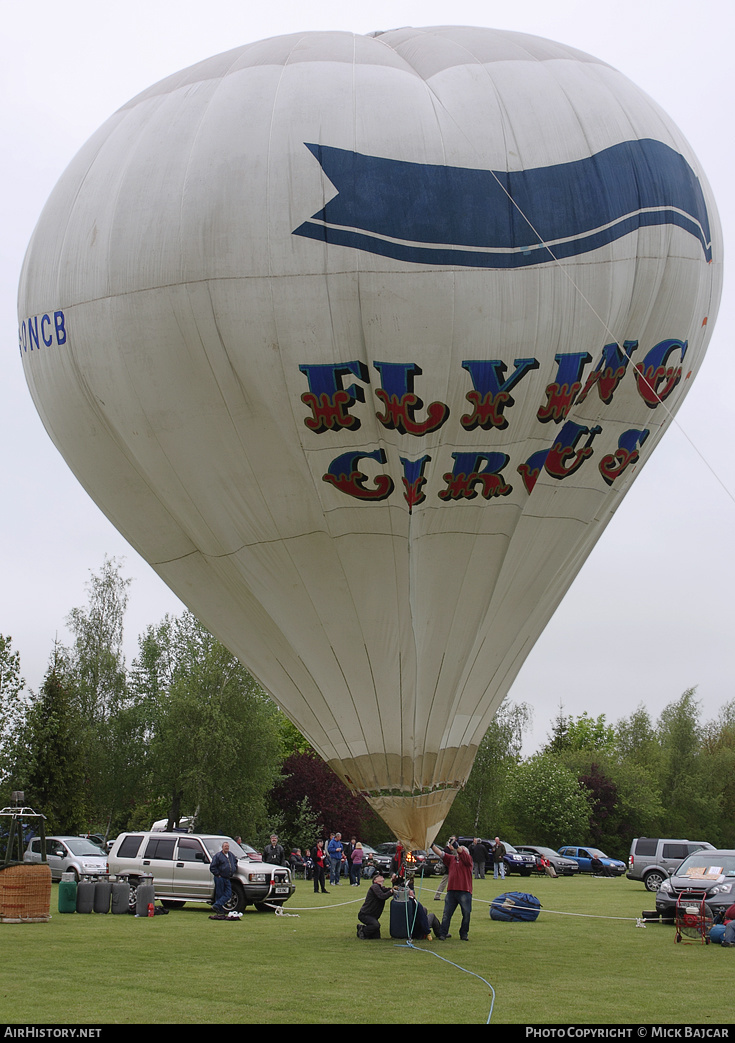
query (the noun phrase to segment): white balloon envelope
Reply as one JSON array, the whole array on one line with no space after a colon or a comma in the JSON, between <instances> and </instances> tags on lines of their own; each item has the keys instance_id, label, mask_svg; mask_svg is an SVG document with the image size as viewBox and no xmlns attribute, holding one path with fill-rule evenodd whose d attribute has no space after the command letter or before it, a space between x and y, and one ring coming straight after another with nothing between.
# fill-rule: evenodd
<instances>
[{"instance_id":1,"label":"white balloon envelope","mask_svg":"<svg viewBox=\"0 0 735 1043\"><path fill-rule=\"evenodd\" d=\"M691 148L659 107L612 67L574 49L523 34L446 26L360 36L342 32L302 33L243 46L195 65L155 85L115 113L79 152L53 191L28 248L19 291L20 350L31 393L52 440L99 507L199 619L244 662L347 785L365 796L406 844L421 848L431 842L472 765L478 744L529 651L678 407L701 363L720 299L722 246L714 200Z\"/></svg>"}]
</instances>

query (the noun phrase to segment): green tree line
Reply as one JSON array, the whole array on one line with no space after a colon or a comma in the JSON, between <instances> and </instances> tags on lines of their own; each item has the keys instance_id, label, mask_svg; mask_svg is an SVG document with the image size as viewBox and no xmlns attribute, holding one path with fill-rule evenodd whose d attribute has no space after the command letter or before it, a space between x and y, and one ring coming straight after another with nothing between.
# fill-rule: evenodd
<instances>
[{"instance_id":1,"label":"green tree line","mask_svg":"<svg viewBox=\"0 0 735 1043\"><path fill-rule=\"evenodd\" d=\"M122 651L129 583L118 560L106 559L98 573L90 572L85 606L72 609L66 620L70 641L54 645L40 691L28 692L11 638L0 634L0 806L9 803L11 790L24 790L26 803L45 814L50 832L98 832L111 837L124 829L146 828L160 818L175 826L185 816L200 829L238 835L259 846L275 829L289 845L310 846L317 836L335 829L373 844L390 838L387 828L360 798L352 796L244 667L190 613L165 618L139 636L134 661L128 667ZM442 831L554 846L571 843L592 844L623 858L634 836L657 835L707 840L717 846L735 847L735 701L724 706L715 720L704 723L695 689L688 689L652 721L643 701L633 714L612 724L602 715L567 716L561 707L543 748L529 757L520 752L532 716L528 705L504 701L480 746L472 773L452 806Z\"/></svg>"}]
</instances>

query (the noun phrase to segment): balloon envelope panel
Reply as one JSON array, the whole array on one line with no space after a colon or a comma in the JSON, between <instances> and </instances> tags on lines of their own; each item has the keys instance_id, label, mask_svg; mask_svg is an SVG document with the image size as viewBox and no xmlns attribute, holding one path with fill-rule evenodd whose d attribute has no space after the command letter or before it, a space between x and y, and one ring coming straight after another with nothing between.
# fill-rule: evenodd
<instances>
[{"instance_id":1,"label":"balloon envelope panel","mask_svg":"<svg viewBox=\"0 0 735 1043\"><path fill-rule=\"evenodd\" d=\"M100 128L66 170L40 218L24 264L19 295L20 349L31 393L52 439L97 504L196 615L239 656L348 785L366 796L410 847L428 845L471 768L478 744L534 642L679 406L702 360L719 302L722 252L716 209L703 174L685 139L656 105L616 71L592 57L550 41L495 30L446 27L374 34L306 33L246 45L182 71L133 99Z\"/></svg>"}]
</instances>

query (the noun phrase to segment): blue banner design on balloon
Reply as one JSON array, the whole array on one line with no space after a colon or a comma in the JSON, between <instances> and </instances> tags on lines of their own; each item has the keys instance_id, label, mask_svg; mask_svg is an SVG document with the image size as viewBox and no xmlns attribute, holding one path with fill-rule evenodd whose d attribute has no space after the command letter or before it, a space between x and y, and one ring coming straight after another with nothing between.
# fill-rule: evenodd
<instances>
[{"instance_id":1,"label":"blue banner design on balloon","mask_svg":"<svg viewBox=\"0 0 735 1043\"><path fill-rule=\"evenodd\" d=\"M706 261L712 261L710 226L702 189L696 174L681 154L655 138L626 141L581 160L518 171L493 171L392 160L323 145L305 143L339 193L320 210L294 230L293 234L415 263L513 269L588 253L643 227L668 224L682 228L700 242Z\"/></svg>"}]
</instances>

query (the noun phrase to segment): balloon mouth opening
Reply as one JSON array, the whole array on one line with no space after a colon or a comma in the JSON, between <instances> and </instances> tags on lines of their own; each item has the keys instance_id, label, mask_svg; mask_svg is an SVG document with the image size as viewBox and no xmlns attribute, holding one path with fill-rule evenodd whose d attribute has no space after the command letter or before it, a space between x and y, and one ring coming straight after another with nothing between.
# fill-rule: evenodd
<instances>
[{"instance_id":1,"label":"balloon mouth opening","mask_svg":"<svg viewBox=\"0 0 735 1043\"><path fill-rule=\"evenodd\" d=\"M418 792L410 793L405 791L387 790L362 794L368 803L391 829L398 840L409 850L427 850L433 843L460 788L458 783L444 783L429 787L424 787Z\"/></svg>"}]
</instances>

